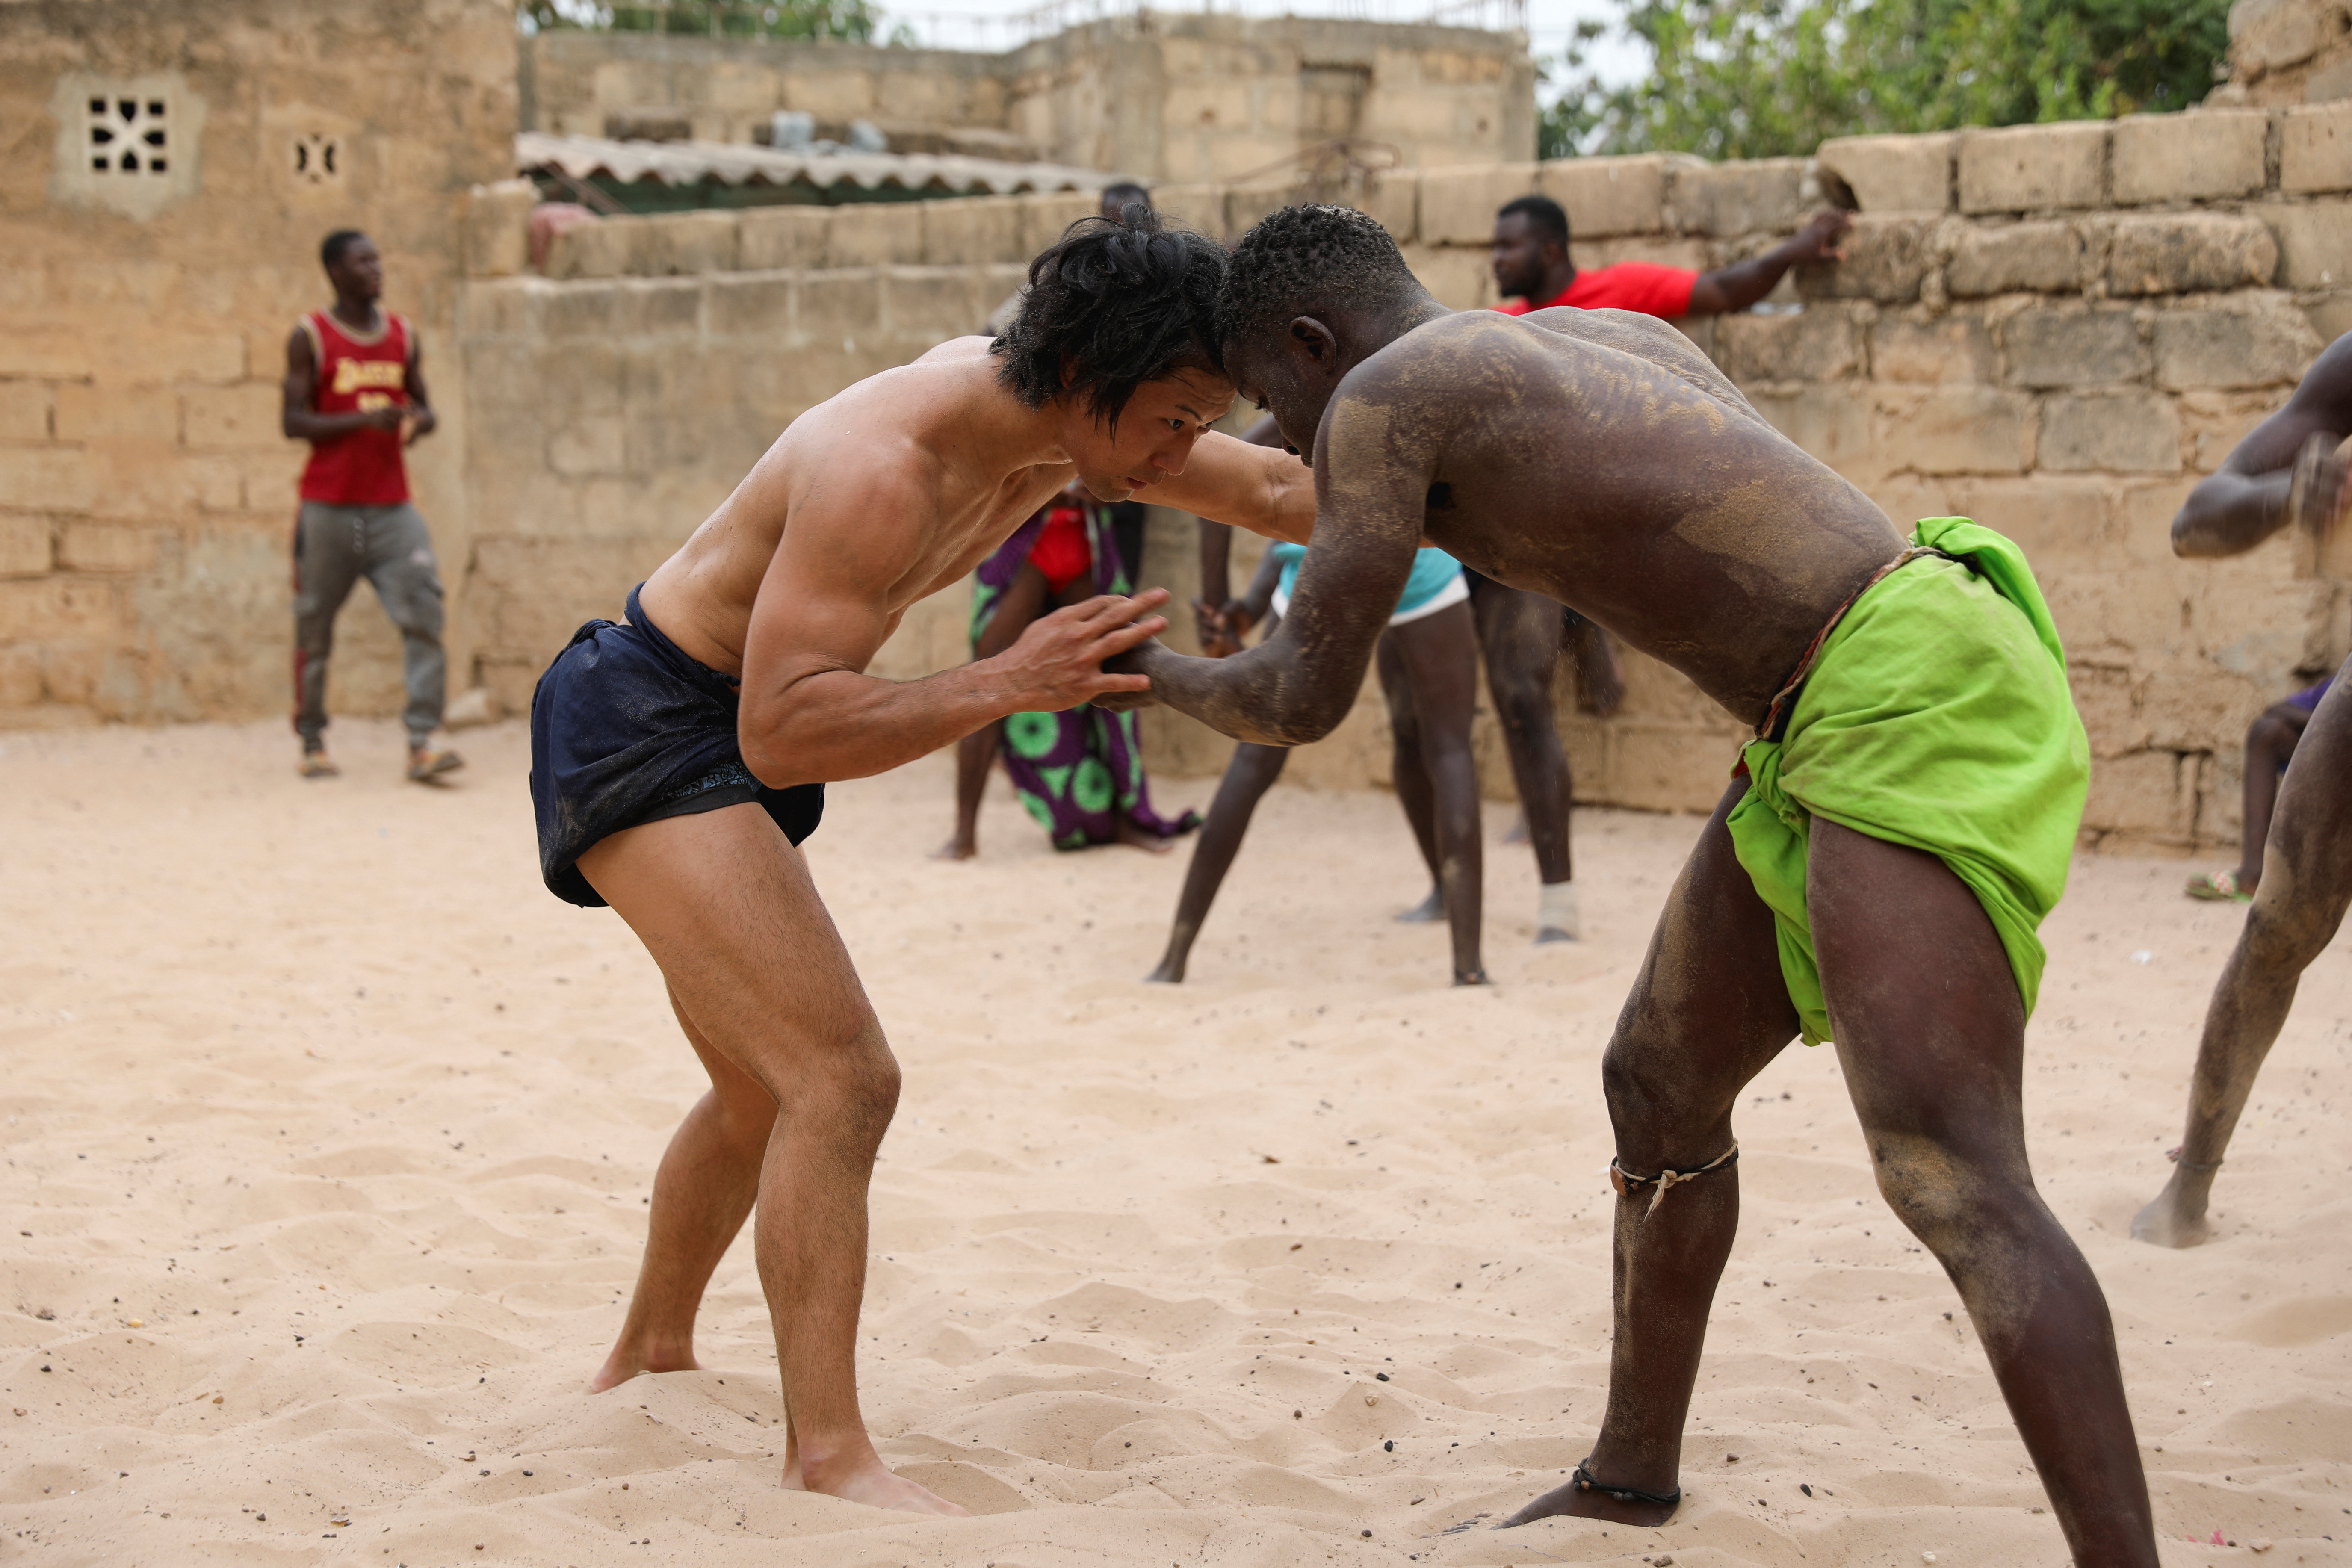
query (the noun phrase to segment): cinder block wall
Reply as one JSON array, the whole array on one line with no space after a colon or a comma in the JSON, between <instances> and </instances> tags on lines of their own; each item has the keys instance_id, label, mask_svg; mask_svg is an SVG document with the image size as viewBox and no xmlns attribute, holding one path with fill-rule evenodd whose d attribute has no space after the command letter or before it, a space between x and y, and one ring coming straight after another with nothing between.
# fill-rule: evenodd
<instances>
[{"instance_id":1,"label":"cinder block wall","mask_svg":"<svg viewBox=\"0 0 2352 1568\"><path fill-rule=\"evenodd\" d=\"M2016 536L2035 561L2061 625L2098 761L2086 830L2094 840L2189 849L2235 838L2242 731L2260 709L2342 658L2352 641L2352 605L2332 563L2298 563L2284 540L2233 563L2181 563L2169 553L2168 523L2189 488L2284 396L2321 347L2352 321L2352 123L2348 104L1828 142L1816 158L1719 165L1662 156L1393 172L1348 196L1387 224L1432 291L1459 308L1493 303L1485 248L1495 208L1515 195L1541 189L1569 208L1581 266L1636 257L1711 268L1769 247L1826 200L1859 208L1846 261L1790 279L1760 311L1685 326L1780 429L1869 492L1898 521L1957 511ZM487 416L519 422L481 441L483 660L509 698L598 592L606 602L706 513L786 418L854 374L910 356L983 313L1085 198L1034 196L753 216L616 220L573 233L550 263L555 278L475 289L466 346L476 384L513 388ZM1738 730L1669 670L1631 657L1632 700L1613 720L1561 712L1582 799L1699 810L1718 794ZM1387 731L1370 693L1348 725L1294 770L1310 783L1385 782ZM1271 184L1163 186L1162 208L1205 229L1233 234L1301 193ZM904 628L885 667L909 675L961 657L962 606L945 595ZM1226 743L1183 720L1152 720L1155 766L1184 772L1222 766ZM1187 597L1195 584L1190 521L1156 518L1146 577ZM532 610L504 611L503 521L532 515L552 556L512 582ZM610 552L578 600L549 592L561 541L579 537ZM1482 765L1494 794L1510 793L1498 732L1481 719ZM603 426L558 422L573 399L598 400ZM625 355L588 375L558 374L583 353Z\"/></svg>"},{"instance_id":2,"label":"cinder block wall","mask_svg":"<svg viewBox=\"0 0 2352 1568\"><path fill-rule=\"evenodd\" d=\"M743 143L779 110L805 111L826 122L866 118L1003 129L1006 120L1007 99L996 57L962 51L898 47L830 41L788 41L556 28L539 33L520 43L521 122L524 128L562 134L605 135L607 116L651 110L672 112L687 121L698 139Z\"/></svg>"},{"instance_id":3,"label":"cinder block wall","mask_svg":"<svg viewBox=\"0 0 2352 1568\"><path fill-rule=\"evenodd\" d=\"M463 485L466 388L453 334L469 238L490 244L476 268L520 264L520 212L469 236L467 188L511 172L515 56L511 10L498 0L395 0L357 8L329 0L45 0L0 6L0 122L11 156L0 161L0 726L254 716L289 709L289 537L304 448L278 433L286 342L299 314L332 303L317 258L320 238L337 226L370 230L386 257L388 306L416 322L443 428L412 452L411 479L447 561L463 564L469 521ZM343 706L396 711L400 687L398 642L362 592L343 624L333 683ZM143 159L138 171L92 170L126 147Z\"/></svg>"},{"instance_id":4,"label":"cinder block wall","mask_svg":"<svg viewBox=\"0 0 2352 1568\"><path fill-rule=\"evenodd\" d=\"M286 325L323 293L309 255L324 228L354 221L388 243L394 304L423 321L444 427L415 457L451 583L456 668L520 708L531 678L580 618L602 612L703 518L791 417L846 383L971 328L1014 286L1022 261L1086 208L1084 196L1022 197L603 221L563 238L542 276L520 276L527 188L481 184L501 171L512 37L494 0L404 0L383 24L443 38L431 59L321 28L315 0L250 0L193 23L158 0L93 0L0 11L0 97L54 140L68 78L165 74L206 113L200 181L150 209L110 209L30 159L0 182L0 724L254 715L282 709L288 642L284 541L299 449L275 436L274 387ZM1816 158L1723 165L1655 156L1396 171L1338 193L1381 218L1437 296L1463 309L1492 303L1484 245L1498 204L1542 189L1570 209L1583 266L1638 256L1708 268L1767 247L1825 199L1860 209L1847 261L1789 281L1762 311L1688 329L1790 437L1855 480L1897 518L1965 511L2018 536L2038 563L2064 633L2099 762L2088 824L2094 838L2189 848L2233 838L2241 734L2251 716L2352 644L2352 613L2335 562L2298 564L2284 542L2231 563L2175 562L2165 531L2181 500L2352 318L2352 104L1828 142ZM1608 721L1565 715L1582 797L1664 809L1703 807L1717 793L1736 732L1676 677L1635 658L1627 710ZM397 705L395 644L373 616L347 616L335 696L342 710L388 711ZM1302 192L1278 184L1162 186L1162 206L1206 229L1232 234ZM1373 700L1294 775L1349 784L1386 779L1385 728ZM911 676L961 656L964 606L949 594L908 618L881 668ZM1163 714L1152 721L1159 766L1213 769L1224 742ZM1187 596L1193 586L1189 524L1158 520L1145 575ZM296 142L326 134L354 150L335 184L296 179ZM455 106L460 137L415 128L419 95ZM1481 723L1489 784L1509 792L1496 735Z\"/></svg>"},{"instance_id":5,"label":"cinder block wall","mask_svg":"<svg viewBox=\"0 0 2352 1568\"><path fill-rule=\"evenodd\" d=\"M1001 54L815 42L723 39L557 29L523 42L522 121L528 128L601 136L610 115L655 112L684 121L700 138L744 142L777 110L800 110L834 122L866 116L888 125L1013 131L1045 160L1158 179L1231 178L1273 165L1331 136L1356 135L1391 145L1407 165L1528 157L1535 148L1534 62L1517 36L1464 27L1306 18L1161 13L1087 22Z\"/></svg>"}]
</instances>

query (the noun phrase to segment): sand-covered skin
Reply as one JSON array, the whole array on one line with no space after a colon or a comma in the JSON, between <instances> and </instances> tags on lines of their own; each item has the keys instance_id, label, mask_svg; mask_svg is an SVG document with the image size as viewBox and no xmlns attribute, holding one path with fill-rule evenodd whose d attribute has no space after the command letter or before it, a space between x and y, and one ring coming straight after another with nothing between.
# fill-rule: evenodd
<instances>
[{"instance_id":1,"label":"sand-covered skin","mask_svg":"<svg viewBox=\"0 0 2352 1568\"><path fill-rule=\"evenodd\" d=\"M401 784L394 731L346 721L335 732L346 778L304 784L279 725L0 736L0 1561L48 1563L1103 1564L1639 1562L2059 1565L2067 1556L1951 1289L1876 1200L1832 1054L1792 1047L1754 1086L1739 1117L1745 1223L1719 1300L1686 1454L1683 1514L1661 1531L1553 1521L1508 1533L1486 1528L1583 1457L1601 1408L1609 1326L1601 1048L1696 821L1599 812L1579 817L1585 942L1532 948L1533 868L1489 810L1488 991L1447 987L1444 927L1391 924L1426 888L1391 799L1275 791L1178 989L1146 987L1189 852L1059 855L994 791L975 863L928 860L950 824L944 760L836 790L811 859L908 1073L875 1185L875 1251L861 1373L885 1458L981 1517L923 1521L778 1489L780 1391L748 1247L722 1263L703 1317L703 1370L586 1394L636 1264L652 1165L699 1080L648 961L615 916L560 906L538 886L518 725L460 737L474 764L446 792ZM2343 942L2315 964L2219 1182L2217 1241L2177 1254L2126 1240L2128 1218L2163 1183L2203 1005L2240 913L2181 899L2182 862L2085 858L2049 932L2053 957L2029 1047L2031 1144L2044 1193L2110 1293L2169 1563L2352 1563L2352 1064ZM1203 802L1204 780L1162 783L1165 806Z\"/></svg>"}]
</instances>

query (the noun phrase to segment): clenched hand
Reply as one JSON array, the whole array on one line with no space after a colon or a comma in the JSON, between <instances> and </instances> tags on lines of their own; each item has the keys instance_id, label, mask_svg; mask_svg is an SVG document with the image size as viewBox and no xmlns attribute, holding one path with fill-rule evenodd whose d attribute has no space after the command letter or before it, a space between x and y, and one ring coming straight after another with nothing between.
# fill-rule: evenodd
<instances>
[{"instance_id":1,"label":"clenched hand","mask_svg":"<svg viewBox=\"0 0 2352 1568\"><path fill-rule=\"evenodd\" d=\"M1167 627L1166 617L1151 613L1170 597L1166 590L1151 589L1134 596L1101 595L1056 611L1034 622L1012 647L990 661L1015 692L1014 711L1060 711L1112 693L1148 693L1151 682L1144 675L1105 672L1104 662L1139 646ZM1140 705L1132 698L1118 706Z\"/></svg>"}]
</instances>

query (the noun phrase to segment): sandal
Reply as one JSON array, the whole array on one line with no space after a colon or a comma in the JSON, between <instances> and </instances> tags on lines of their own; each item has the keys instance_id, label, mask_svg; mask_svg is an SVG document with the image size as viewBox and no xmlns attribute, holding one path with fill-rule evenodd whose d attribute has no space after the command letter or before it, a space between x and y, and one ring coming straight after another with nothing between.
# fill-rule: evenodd
<instances>
[{"instance_id":1,"label":"sandal","mask_svg":"<svg viewBox=\"0 0 2352 1568\"><path fill-rule=\"evenodd\" d=\"M2252 892L2242 889L2234 871L2224 870L2217 873L2196 875L2188 879L2185 891L2193 899L2209 901L2250 902L2252 896Z\"/></svg>"},{"instance_id":2,"label":"sandal","mask_svg":"<svg viewBox=\"0 0 2352 1568\"><path fill-rule=\"evenodd\" d=\"M339 777L341 771L323 750L304 752L299 765L300 776L307 779Z\"/></svg>"},{"instance_id":3,"label":"sandal","mask_svg":"<svg viewBox=\"0 0 2352 1568\"><path fill-rule=\"evenodd\" d=\"M412 748L405 776L411 781L425 782L464 766L464 759L451 749Z\"/></svg>"}]
</instances>

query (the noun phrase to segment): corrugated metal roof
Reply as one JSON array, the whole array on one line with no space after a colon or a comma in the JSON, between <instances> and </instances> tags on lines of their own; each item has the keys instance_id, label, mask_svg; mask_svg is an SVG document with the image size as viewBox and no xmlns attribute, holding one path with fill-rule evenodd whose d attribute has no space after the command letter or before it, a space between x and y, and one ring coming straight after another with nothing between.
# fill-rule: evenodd
<instances>
[{"instance_id":1,"label":"corrugated metal roof","mask_svg":"<svg viewBox=\"0 0 2352 1568\"><path fill-rule=\"evenodd\" d=\"M846 181L869 190L884 186L993 194L1100 190L1118 176L1097 171L1044 163L1018 163L959 155L845 153L820 154L781 152L755 145L697 141L654 142L525 132L516 137L517 167L523 172L551 166L580 179L600 174L625 184L648 178L668 186L688 185L713 179L731 184L756 183L782 185L803 181L822 190Z\"/></svg>"}]
</instances>

